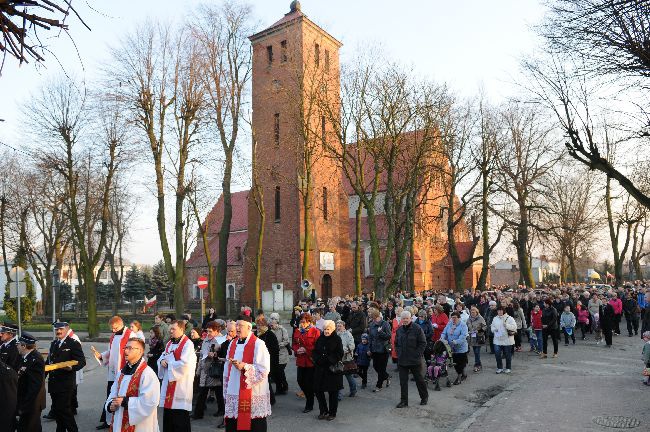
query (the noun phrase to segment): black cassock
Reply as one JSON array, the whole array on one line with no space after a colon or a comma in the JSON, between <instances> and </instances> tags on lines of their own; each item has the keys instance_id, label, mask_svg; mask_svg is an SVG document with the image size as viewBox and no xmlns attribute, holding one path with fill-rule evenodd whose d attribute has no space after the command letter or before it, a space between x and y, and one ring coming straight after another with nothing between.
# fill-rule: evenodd
<instances>
[{"instance_id":1,"label":"black cassock","mask_svg":"<svg viewBox=\"0 0 650 432\"><path fill-rule=\"evenodd\" d=\"M13 427L15 419L16 406L17 402L17 385L18 377L16 371L15 371L0 360L0 394L2 398L2 407L0 410L0 432L13 432Z\"/></svg>"},{"instance_id":2,"label":"black cassock","mask_svg":"<svg viewBox=\"0 0 650 432\"><path fill-rule=\"evenodd\" d=\"M41 412L45 407L45 387L44 382L45 374L44 369L45 363L41 355L38 351L34 350L24 357L22 364L19 370L17 411L19 415L18 432L32 432L41 430L41 424L40 422Z\"/></svg>"}]
</instances>

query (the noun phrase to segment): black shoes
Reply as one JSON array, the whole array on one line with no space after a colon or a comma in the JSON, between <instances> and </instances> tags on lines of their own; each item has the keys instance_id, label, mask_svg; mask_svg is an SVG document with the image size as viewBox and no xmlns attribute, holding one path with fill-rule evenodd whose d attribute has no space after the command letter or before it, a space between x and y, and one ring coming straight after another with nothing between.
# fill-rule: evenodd
<instances>
[{"instance_id":1,"label":"black shoes","mask_svg":"<svg viewBox=\"0 0 650 432\"><path fill-rule=\"evenodd\" d=\"M396 408L403 408L408 407L408 403L403 401L400 401L398 405L397 404Z\"/></svg>"},{"instance_id":2,"label":"black shoes","mask_svg":"<svg viewBox=\"0 0 650 432\"><path fill-rule=\"evenodd\" d=\"M106 424L108 423L104 423L96 427L96 430L101 430L110 428L110 425Z\"/></svg>"},{"instance_id":3,"label":"black shoes","mask_svg":"<svg viewBox=\"0 0 650 432\"><path fill-rule=\"evenodd\" d=\"M420 402L420 405L425 406L423 405L427 405L428 401L428 398L424 398L426 399L422 399Z\"/></svg>"},{"instance_id":4,"label":"black shoes","mask_svg":"<svg viewBox=\"0 0 650 432\"><path fill-rule=\"evenodd\" d=\"M306 408L301 412L306 413L308 413L314 410L312 409L314 408Z\"/></svg>"}]
</instances>

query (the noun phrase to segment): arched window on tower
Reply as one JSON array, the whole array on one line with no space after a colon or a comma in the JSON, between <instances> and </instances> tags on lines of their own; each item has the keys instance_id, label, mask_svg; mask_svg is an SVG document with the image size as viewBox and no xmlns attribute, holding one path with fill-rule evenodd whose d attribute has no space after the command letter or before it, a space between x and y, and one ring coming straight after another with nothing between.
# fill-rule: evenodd
<instances>
[{"instance_id":1,"label":"arched window on tower","mask_svg":"<svg viewBox=\"0 0 650 432\"><path fill-rule=\"evenodd\" d=\"M323 202L323 216L324 220L328 221L328 194L327 187L323 187L323 192L322 196Z\"/></svg>"},{"instance_id":2,"label":"arched window on tower","mask_svg":"<svg viewBox=\"0 0 650 432\"><path fill-rule=\"evenodd\" d=\"M281 209L280 200L280 186L276 186L275 191L275 221L276 223L280 222L280 213Z\"/></svg>"},{"instance_id":3,"label":"arched window on tower","mask_svg":"<svg viewBox=\"0 0 650 432\"><path fill-rule=\"evenodd\" d=\"M320 45L317 43L316 42L314 49L314 57L315 67L318 68L319 68L320 64Z\"/></svg>"}]
</instances>

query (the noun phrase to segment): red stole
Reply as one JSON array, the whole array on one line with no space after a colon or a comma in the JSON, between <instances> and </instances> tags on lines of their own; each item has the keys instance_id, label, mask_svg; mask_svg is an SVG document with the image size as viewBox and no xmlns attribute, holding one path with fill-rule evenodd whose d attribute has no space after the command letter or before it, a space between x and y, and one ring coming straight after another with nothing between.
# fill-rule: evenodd
<instances>
[{"instance_id":1,"label":"red stole","mask_svg":"<svg viewBox=\"0 0 650 432\"><path fill-rule=\"evenodd\" d=\"M126 391L125 397L137 397L139 393L139 389L141 376L144 370L147 366L147 362L143 359L137 369L133 374ZM130 425L129 420L128 409L125 408L123 411L122 422L120 430L122 432L135 432L135 425ZM121 373L118 380L117 394L119 398L119 391L124 374Z\"/></svg>"},{"instance_id":2,"label":"red stole","mask_svg":"<svg viewBox=\"0 0 650 432\"><path fill-rule=\"evenodd\" d=\"M129 339L131 334L131 330L125 327L120 342L120 360L118 365L120 370L124 368L126 361L124 355L124 349ZM110 338L109 343L109 353L110 353L113 341L115 334L113 333Z\"/></svg>"},{"instance_id":3,"label":"red stole","mask_svg":"<svg viewBox=\"0 0 650 432\"><path fill-rule=\"evenodd\" d=\"M165 409L171 409L172 407L177 381L168 381L166 391L164 406ZM174 359L177 361L180 360L183 348L185 344L190 339L185 335L183 335L177 347L173 352ZM167 344L165 351L165 354L169 354L169 349L172 343L171 339Z\"/></svg>"},{"instance_id":4,"label":"red stole","mask_svg":"<svg viewBox=\"0 0 650 432\"><path fill-rule=\"evenodd\" d=\"M247 388L244 371L240 371L239 397L238 406L237 429L238 430L246 431L251 429L251 412L252 388ZM254 358L255 345L257 338L254 334L251 333L249 340L246 342L241 362L249 364L253 364ZM234 358L235 351L237 346L237 339L233 339L229 348L228 358ZM232 362L229 362L228 378L231 378Z\"/></svg>"}]
</instances>

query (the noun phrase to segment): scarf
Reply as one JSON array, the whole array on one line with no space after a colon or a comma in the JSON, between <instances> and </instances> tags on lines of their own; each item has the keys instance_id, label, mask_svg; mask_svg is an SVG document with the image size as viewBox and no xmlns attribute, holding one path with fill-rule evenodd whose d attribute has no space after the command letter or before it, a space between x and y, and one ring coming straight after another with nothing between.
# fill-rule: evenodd
<instances>
[{"instance_id":1,"label":"scarf","mask_svg":"<svg viewBox=\"0 0 650 432\"><path fill-rule=\"evenodd\" d=\"M246 384L246 379L244 371L240 371L240 378L237 425L237 430L251 430L251 413L252 387L249 388ZM248 341L245 345L241 361L248 364L252 364L254 360L254 354L257 337L253 334L251 334ZM237 344L231 342L228 357L233 359ZM228 376L230 379L232 368L232 362L228 362Z\"/></svg>"},{"instance_id":2,"label":"scarf","mask_svg":"<svg viewBox=\"0 0 650 432\"><path fill-rule=\"evenodd\" d=\"M130 367L128 365L123 368L125 369L129 368L131 373L133 368L136 368L128 385L125 398L133 397L137 397L139 393L140 381L142 373L148 364L140 359L138 363ZM123 409L122 422L120 432L135 432L135 425L129 425L129 418L128 409ZM118 380L117 395L119 396L120 387L124 376L128 374L123 369Z\"/></svg>"}]
</instances>

